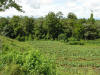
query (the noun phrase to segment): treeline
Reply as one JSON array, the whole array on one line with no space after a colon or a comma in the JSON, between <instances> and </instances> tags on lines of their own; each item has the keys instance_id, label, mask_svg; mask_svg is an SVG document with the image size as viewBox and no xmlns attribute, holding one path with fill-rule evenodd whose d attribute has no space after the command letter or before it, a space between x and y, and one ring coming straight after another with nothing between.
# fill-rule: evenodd
<instances>
[{"instance_id":1,"label":"treeline","mask_svg":"<svg viewBox=\"0 0 100 75\"><path fill-rule=\"evenodd\" d=\"M55 12L50 12L44 17L37 18L25 16L13 16L12 18L6 17L8 18L2 17L0 19L0 35L3 35L9 37L13 39L17 39L21 41L24 41L37 39L38 40L42 39L49 40L61 40L68 41L68 39L72 38L76 40L85 39L85 40L89 40L96 39L100 37L100 28L98 24L97 24L95 19L93 17L93 13L91 13L90 18L86 19L85 18L81 19L78 19L76 15L74 13L70 12L67 17L63 17L63 16L62 12L54 13Z\"/></svg>"}]
</instances>

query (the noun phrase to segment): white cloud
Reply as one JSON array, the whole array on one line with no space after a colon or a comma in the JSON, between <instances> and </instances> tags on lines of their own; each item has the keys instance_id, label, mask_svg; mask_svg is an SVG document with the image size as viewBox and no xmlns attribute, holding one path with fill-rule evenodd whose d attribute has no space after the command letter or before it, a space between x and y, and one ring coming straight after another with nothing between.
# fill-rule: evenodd
<instances>
[{"instance_id":1,"label":"white cloud","mask_svg":"<svg viewBox=\"0 0 100 75\"><path fill-rule=\"evenodd\" d=\"M99 18L100 16L96 14L98 13L99 15L100 11L100 3L99 5L100 1L100 0L70 0L72 1L68 0L66 4L69 9L71 9L68 11L71 11L77 14L79 18L80 17L83 17L88 18L90 15L91 11L89 10L93 10L94 14L95 19L96 18ZM67 5L67 4L68 4L69 5Z\"/></svg>"},{"instance_id":2,"label":"white cloud","mask_svg":"<svg viewBox=\"0 0 100 75\"><path fill-rule=\"evenodd\" d=\"M70 12L74 12L79 18L85 18L83 17L87 18L89 17L91 12L90 10L93 10L94 12L94 17L96 18L100 18L99 14L100 12L100 0L62 0L62 2L57 3L58 0L19 0L19 1L17 0L18 3L23 6L23 10L25 10L25 13L21 13L16 10L12 8L8 10L7 10L4 12L0 12L0 16L7 16L20 15L33 16L37 17L39 16L43 16L47 14L48 12L52 11L56 12L61 11L63 12L64 16L68 16L66 15Z\"/></svg>"},{"instance_id":3,"label":"white cloud","mask_svg":"<svg viewBox=\"0 0 100 75\"><path fill-rule=\"evenodd\" d=\"M39 0L40 2L40 4L47 5L53 3L53 0Z\"/></svg>"}]
</instances>

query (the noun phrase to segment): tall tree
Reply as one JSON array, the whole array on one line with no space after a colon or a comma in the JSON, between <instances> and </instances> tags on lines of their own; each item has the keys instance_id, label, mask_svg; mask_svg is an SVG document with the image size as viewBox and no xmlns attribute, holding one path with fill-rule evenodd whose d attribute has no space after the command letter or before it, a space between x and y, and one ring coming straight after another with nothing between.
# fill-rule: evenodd
<instances>
[{"instance_id":1,"label":"tall tree","mask_svg":"<svg viewBox=\"0 0 100 75\"><path fill-rule=\"evenodd\" d=\"M74 31L76 27L77 23L76 25L77 21L77 17L74 13L70 12L67 17L68 19L67 18L68 24L69 25L71 30L72 30L72 37L74 37Z\"/></svg>"},{"instance_id":2,"label":"tall tree","mask_svg":"<svg viewBox=\"0 0 100 75\"><path fill-rule=\"evenodd\" d=\"M77 19L77 16L73 13L72 12L68 13L68 17L67 15L68 19Z\"/></svg>"},{"instance_id":3,"label":"tall tree","mask_svg":"<svg viewBox=\"0 0 100 75\"><path fill-rule=\"evenodd\" d=\"M46 16L45 21L45 26L47 30L47 38L52 39L50 38L54 39L57 38L58 34L59 23L59 19L58 21L56 14L53 12L51 12Z\"/></svg>"},{"instance_id":4,"label":"tall tree","mask_svg":"<svg viewBox=\"0 0 100 75\"><path fill-rule=\"evenodd\" d=\"M44 18L42 17L37 19L36 18L35 25L35 29L34 27L35 35L35 39L43 39L45 37L46 33L43 27L44 22Z\"/></svg>"},{"instance_id":5,"label":"tall tree","mask_svg":"<svg viewBox=\"0 0 100 75\"><path fill-rule=\"evenodd\" d=\"M8 28L7 26L6 32L8 32L7 36L8 36L12 38L16 38L19 33L19 26L20 28L19 23L21 19L19 16L13 16L9 21Z\"/></svg>"},{"instance_id":6,"label":"tall tree","mask_svg":"<svg viewBox=\"0 0 100 75\"><path fill-rule=\"evenodd\" d=\"M90 18L88 20L90 24L95 24L95 21L93 13L91 13Z\"/></svg>"}]
</instances>

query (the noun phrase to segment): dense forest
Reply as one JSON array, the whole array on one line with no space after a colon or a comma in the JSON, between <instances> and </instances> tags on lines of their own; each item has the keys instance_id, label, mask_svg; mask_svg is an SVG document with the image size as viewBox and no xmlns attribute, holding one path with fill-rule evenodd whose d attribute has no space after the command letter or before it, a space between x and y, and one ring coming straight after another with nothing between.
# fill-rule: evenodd
<instances>
[{"instance_id":1,"label":"dense forest","mask_svg":"<svg viewBox=\"0 0 100 75\"><path fill-rule=\"evenodd\" d=\"M37 18L25 16L14 16L10 18L11 17L4 18L6 17L1 17L0 20L0 34L11 38L14 39L18 39L19 41L36 40L42 40L40 39L49 40L60 40L69 41L70 38L76 40L82 40L80 39L87 40L91 40L96 39L100 37L100 26L98 24L99 21L95 20L93 16L93 13L90 14L90 18L86 19L85 18L79 19L77 17L74 13L70 12L67 17L63 17L63 13L61 12L56 13L52 12L49 12L45 17L41 17Z\"/></svg>"}]
</instances>

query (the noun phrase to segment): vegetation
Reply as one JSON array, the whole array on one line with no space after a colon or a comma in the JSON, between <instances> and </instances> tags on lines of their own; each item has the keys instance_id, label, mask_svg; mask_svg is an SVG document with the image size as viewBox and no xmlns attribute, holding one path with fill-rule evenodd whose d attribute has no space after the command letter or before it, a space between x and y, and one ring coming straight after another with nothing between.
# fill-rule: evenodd
<instances>
[{"instance_id":1,"label":"vegetation","mask_svg":"<svg viewBox=\"0 0 100 75\"><path fill-rule=\"evenodd\" d=\"M45 17L41 17L37 18L25 16L14 16L10 18L8 16L7 18L3 17L0 18L0 75L76 75L98 75L100 74L99 70L100 64L100 59L99 61L100 55L100 46L99 48L100 42L100 21L93 18L93 13L91 13L90 18L86 19L78 19L76 15L74 13L70 12L67 17L63 17L62 12L55 13L53 12L49 12Z\"/></svg>"},{"instance_id":2,"label":"vegetation","mask_svg":"<svg viewBox=\"0 0 100 75\"><path fill-rule=\"evenodd\" d=\"M8 18L1 17L0 20L0 34L11 38L14 39L16 39L20 41L34 40L38 39L37 40L45 39L43 40L61 40L68 41L69 38L74 38L78 41L82 39L85 40L91 40L96 39L100 37L100 33L99 32L100 28L98 24L97 25L97 21L93 18L93 13L91 13L91 15L89 19L78 19L76 15L73 13L69 13L67 17L65 19L63 16L61 12L59 12L55 14L54 12L52 12L48 13L45 17L36 18L24 16L14 16L11 18L8 17Z\"/></svg>"},{"instance_id":3,"label":"vegetation","mask_svg":"<svg viewBox=\"0 0 100 75\"><path fill-rule=\"evenodd\" d=\"M55 65L53 60L50 60L42 55L41 54L38 50L34 50L32 46L31 46L27 43L20 42L7 38L0 36L1 41L3 42L2 45L2 50L0 50L0 75L56 75L56 65Z\"/></svg>"},{"instance_id":4,"label":"vegetation","mask_svg":"<svg viewBox=\"0 0 100 75\"><path fill-rule=\"evenodd\" d=\"M50 58L53 57L55 57L51 59L55 59L57 67L57 74L55 75L99 75L100 73L100 69L99 71L100 65L100 59L99 61L100 57L100 39L96 40L83 41L85 40L81 41L86 45L69 45L65 43L57 41L32 41L26 42L28 43L34 47L36 49L40 50L42 54L44 54Z\"/></svg>"},{"instance_id":5,"label":"vegetation","mask_svg":"<svg viewBox=\"0 0 100 75\"><path fill-rule=\"evenodd\" d=\"M22 11L21 6L18 5L15 1L16 0L0 0L0 11L6 11L4 10L11 8L9 7L13 7L19 11L23 12Z\"/></svg>"},{"instance_id":6,"label":"vegetation","mask_svg":"<svg viewBox=\"0 0 100 75\"><path fill-rule=\"evenodd\" d=\"M91 40L85 41L83 40L79 41L85 44L86 45L69 45L69 44L57 41L42 41L37 40L35 41L31 41L21 42L14 40L1 36L0 37L2 48L0 52L0 75L62 75L60 74L65 75L84 75L84 74L89 75L99 75L100 73L99 69L100 65L99 63L100 63L99 59L100 57L100 46L99 48L100 43L100 39L95 40ZM74 39L72 38L68 39L70 40Z\"/></svg>"},{"instance_id":7,"label":"vegetation","mask_svg":"<svg viewBox=\"0 0 100 75\"><path fill-rule=\"evenodd\" d=\"M53 12L49 12L45 17L41 17L37 18L25 16L16 16L10 17L4 18L6 17L0 17L0 75L100 75L100 27L100 20L95 20L93 14L94 13L91 13L90 18L86 19L85 18L79 19L77 17L74 13L70 12L67 16L68 17L63 17L63 16L62 12L55 13ZM9 7L13 7L19 11L23 12L21 6L16 3L15 0L0 0L0 11L6 11L4 10L11 8Z\"/></svg>"}]
</instances>

